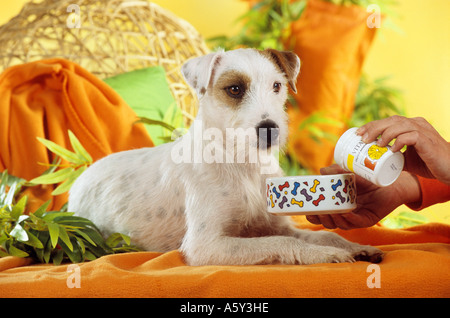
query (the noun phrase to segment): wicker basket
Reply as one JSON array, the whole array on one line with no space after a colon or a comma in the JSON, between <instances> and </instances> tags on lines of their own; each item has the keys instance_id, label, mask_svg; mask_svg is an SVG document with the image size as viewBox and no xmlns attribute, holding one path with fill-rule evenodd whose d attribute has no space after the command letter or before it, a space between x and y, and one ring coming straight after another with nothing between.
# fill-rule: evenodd
<instances>
[{"instance_id":1,"label":"wicker basket","mask_svg":"<svg viewBox=\"0 0 450 318\"><path fill-rule=\"evenodd\" d=\"M24 6L20 13L0 28L0 72L9 66L36 60L54 57L61 57L75 62L100 78L104 78L148 66L160 65L165 68L169 85L173 95L184 114L188 125L198 109L194 93L184 81L180 73L181 64L189 58L205 54L209 51L201 36L190 24L155 4L145 1L115 0L32 0Z\"/></svg>"}]
</instances>

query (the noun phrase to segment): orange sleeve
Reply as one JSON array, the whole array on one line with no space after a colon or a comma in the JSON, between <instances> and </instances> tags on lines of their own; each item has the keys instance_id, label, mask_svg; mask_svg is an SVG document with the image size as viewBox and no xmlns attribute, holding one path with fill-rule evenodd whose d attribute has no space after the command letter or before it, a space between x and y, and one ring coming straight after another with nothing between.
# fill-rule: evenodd
<instances>
[{"instance_id":1,"label":"orange sleeve","mask_svg":"<svg viewBox=\"0 0 450 318\"><path fill-rule=\"evenodd\" d=\"M441 182L436 179L430 179L417 176L420 185L421 193L421 201L411 204L406 205L412 209L418 211L435 204L440 203L446 202L450 200L450 186L445 184Z\"/></svg>"}]
</instances>

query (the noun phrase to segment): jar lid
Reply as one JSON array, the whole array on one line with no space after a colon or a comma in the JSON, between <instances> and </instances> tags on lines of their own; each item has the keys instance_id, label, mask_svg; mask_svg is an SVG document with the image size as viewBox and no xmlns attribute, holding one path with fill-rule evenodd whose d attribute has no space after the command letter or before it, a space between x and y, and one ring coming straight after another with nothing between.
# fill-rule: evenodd
<instances>
[{"instance_id":1,"label":"jar lid","mask_svg":"<svg viewBox=\"0 0 450 318\"><path fill-rule=\"evenodd\" d=\"M382 187L388 186L394 182L399 176L403 169L404 163L404 157L401 152L397 152L393 153L389 148L390 155L386 154L381 158L380 162L378 162L375 173L375 183Z\"/></svg>"}]
</instances>

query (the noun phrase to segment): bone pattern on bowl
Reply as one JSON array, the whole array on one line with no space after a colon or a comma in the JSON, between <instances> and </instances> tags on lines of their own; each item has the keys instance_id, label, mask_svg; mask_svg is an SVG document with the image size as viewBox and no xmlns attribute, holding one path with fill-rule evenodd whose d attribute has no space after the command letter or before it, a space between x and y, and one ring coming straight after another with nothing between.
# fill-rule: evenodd
<instances>
[{"instance_id":1,"label":"bone pattern on bowl","mask_svg":"<svg viewBox=\"0 0 450 318\"><path fill-rule=\"evenodd\" d=\"M273 208L277 205L281 210L286 209L294 205L298 206L299 211L306 206L305 203L311 201L314 206L319 208L321 203L330 195L336 207L349 202L352 204L356 201L356 191L354 188L354 184L347 179L347 178L343 180L339 178L319 181L316 177L313 182L309 181L300 182L296 181L287 181L283 184L276 184L273 182L266 184L267 196L267 206ZM327 187L332 190L332 194L326 190ZM288 198L288 192L289 193L290 201Z\"/></svg>"}]
</instances>

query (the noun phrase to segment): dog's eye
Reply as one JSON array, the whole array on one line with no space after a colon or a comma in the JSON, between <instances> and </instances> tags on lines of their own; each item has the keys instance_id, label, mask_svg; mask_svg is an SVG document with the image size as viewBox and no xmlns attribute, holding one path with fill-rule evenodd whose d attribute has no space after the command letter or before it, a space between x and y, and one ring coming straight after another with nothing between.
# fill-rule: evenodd
<instances>
[{"instance_id":1,"label":"dog's eye","mask_svg":"<svg viewBox=\"0 0 450 318\"><path fill-rule=\"evenodd\" d=\"M275 93L279 93L279 92L281 89L281 83L279 82L274 82L273 86L273 90Z\"/></svg>"},{"instance_id":2,"label":"dog's eye","mask_svg":"<svg viewBox=\"0 0 450 318\"><path fill-rule=\"evenodd\" d=\"M233 85L229 87L228 87L225 89L227 93L230 97L236 98L240 98L244 94L244 90L238 85Z\"/></svg>"}]
</instances>

